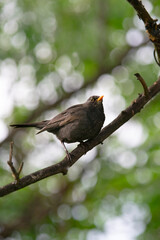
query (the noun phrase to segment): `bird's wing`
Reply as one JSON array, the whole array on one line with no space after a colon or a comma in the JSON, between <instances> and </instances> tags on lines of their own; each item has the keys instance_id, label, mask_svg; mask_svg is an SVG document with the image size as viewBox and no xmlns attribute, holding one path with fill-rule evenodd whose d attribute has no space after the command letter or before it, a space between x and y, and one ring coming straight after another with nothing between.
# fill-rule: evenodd
<instances>
[{"instance_id":1,"label":"bird's wing","mask_svg":"<svg viewBox=\"0 0 160 240\"><path fill-rule=\"evenodd\" d=\"M57 130L65 125L70 123L74 121L79 119L79 116L84 114L84 110L82 110L82 104L78 104L80 105L75 105L65 110L61 113L56 116L49 121L48 124L37 133L38 134L44 131L49 131L53 132Z\"/></svg>"}]
</instances>

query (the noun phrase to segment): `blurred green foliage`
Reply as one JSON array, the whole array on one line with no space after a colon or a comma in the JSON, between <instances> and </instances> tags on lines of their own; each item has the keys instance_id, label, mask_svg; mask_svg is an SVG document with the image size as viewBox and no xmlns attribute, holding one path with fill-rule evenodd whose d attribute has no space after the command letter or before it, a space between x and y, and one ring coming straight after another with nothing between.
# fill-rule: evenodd
<instances>
[{"instance_id":1,"label":"blurred green foliage","mask_svg":"<svg viewBox=\"0 0 160 240\"><path fill-rule=\"evenodd\" d=\"M65 0L54 1L1 0L0 5L1 10L0 15L1 24L0 29L0 104L1 108L0 119L1 132L0 137L1 142L0 155L0 176L2 186L12 181L10 170L7 164L9 152L9 142L14 140L14 162L16 167L24 160L23 176L59 161L65 156L62 148L52 135L46 133L36 136L34 130L20 130L12 132L8 125L14 122L34 121L40 119L50 118L66 107L86 100L91 94L104 94L104 104L106 115L106 124L115 117L143 91L142 87L133 74L139 72L150 86L158 78L159 68L156 64L153 57L153 46L148 40L143 24L138 18L134 10L127 1L121 0ZM46 240L56 239L75 240L97 240L101 239L116 240L151 240L160 239L160 219L159 210L160 192L159 188L160 182L160 110L159 106L160 96L157 96L135 117L101 145L94 149L76 163L69 171L67 176L54 176L0 199L0 231L1 239ZM159 1L142 1L151 15L159 17ZM66 146L71 150L74 146Z\"/></svg>"}]
</instances>

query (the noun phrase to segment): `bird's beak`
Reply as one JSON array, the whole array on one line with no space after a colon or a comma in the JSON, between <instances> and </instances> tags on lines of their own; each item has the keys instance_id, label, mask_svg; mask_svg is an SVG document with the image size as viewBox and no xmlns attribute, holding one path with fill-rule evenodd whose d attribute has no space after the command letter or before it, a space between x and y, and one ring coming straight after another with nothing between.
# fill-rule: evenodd
<instances>
[{"instance_id":1,"label":"bird's beak","mask_svg":"<svg viewBox=\"0 0 160 240\"><path fill-rule=\"evenodd\" d=\"M97 100L98 101L102 101L102 100L104 96L100 96Z\"/></svg>"}]
</instances>

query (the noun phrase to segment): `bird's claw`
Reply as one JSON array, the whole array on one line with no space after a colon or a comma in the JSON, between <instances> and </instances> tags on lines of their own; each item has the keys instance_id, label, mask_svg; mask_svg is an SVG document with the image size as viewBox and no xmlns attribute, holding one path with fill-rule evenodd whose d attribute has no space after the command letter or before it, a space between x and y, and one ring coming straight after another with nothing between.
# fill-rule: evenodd
<instances>
[{"instance_id":1,"label":"bird's claw","mask_svg":"<svg viewBox=\"0 0 160 240\"><path fill-rule=\"evenodd\" d=\"M79 142L81 143L77 146L81 146L84 150L86 155L87 151L87 143L82 141L83 142Z\"/></svg>"},{"instance_id":2,"label":"bird's claw","mask_svg":"<svg viewBox=\"0 0 160 240\"><path fill-rule=\"evenodd\" d=\"M71 153L67 152L67 156L69 163L69 165L72 165L72 159L71 155L72 157Z\"/></svg>"}]
</instances>

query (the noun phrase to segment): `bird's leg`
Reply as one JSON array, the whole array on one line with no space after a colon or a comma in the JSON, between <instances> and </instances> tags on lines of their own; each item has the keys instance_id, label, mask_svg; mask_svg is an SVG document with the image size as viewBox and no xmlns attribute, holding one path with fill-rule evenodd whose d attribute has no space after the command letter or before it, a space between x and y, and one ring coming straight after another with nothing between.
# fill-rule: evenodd
<instances>
[{"instance_id":1,"label":"bird's leg","mask_svg":"<svg viewBox=\"0 0 160 240\"><path fill-rule=\"evenodd\" d=\"M62 144L64 148L67 155L69 161L71 162L71 156L66 147L63 141L61 141Z\"/></svg>"}]
</instances>

